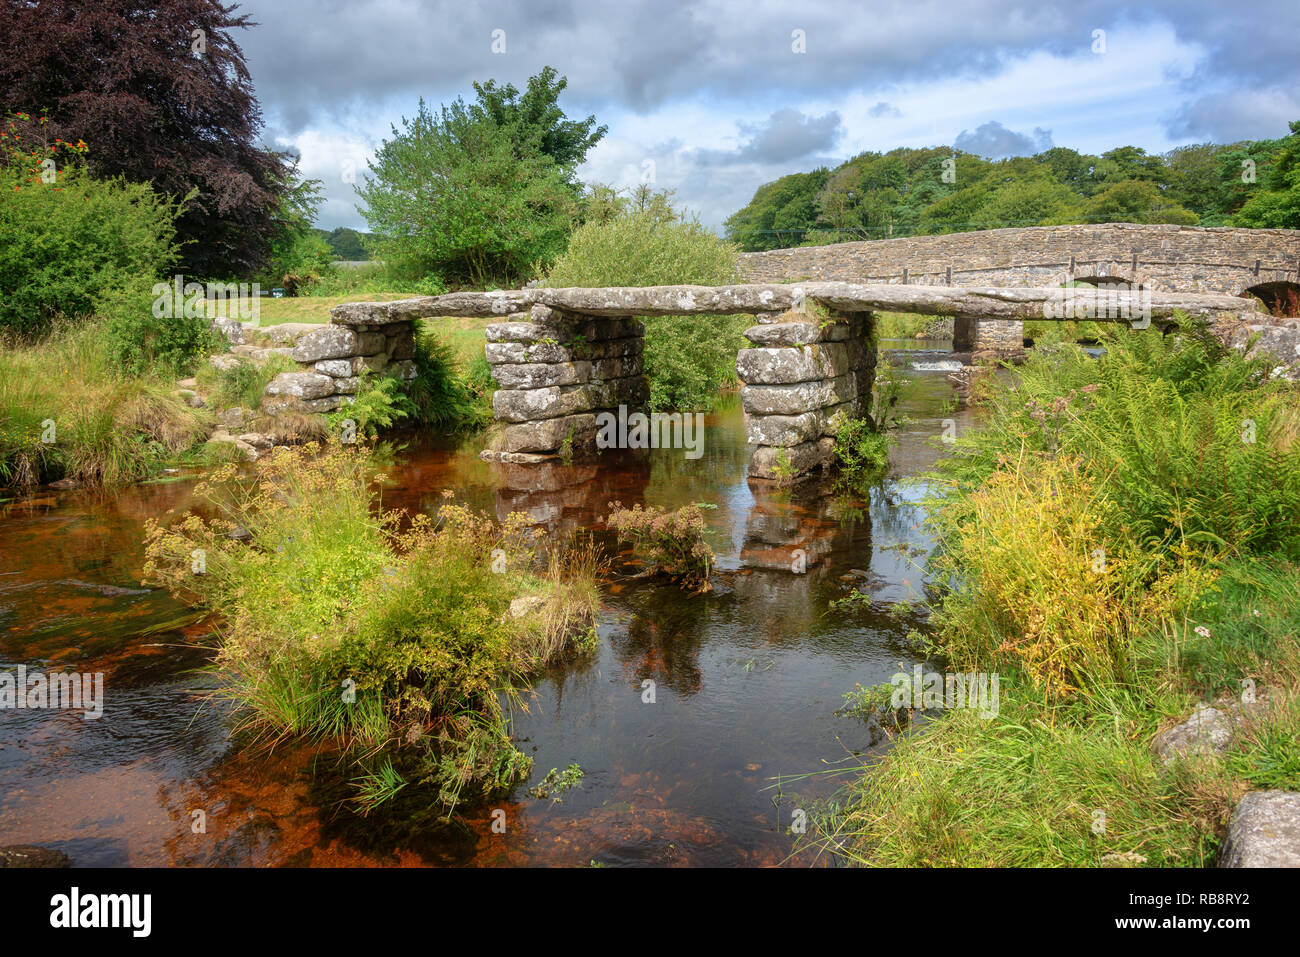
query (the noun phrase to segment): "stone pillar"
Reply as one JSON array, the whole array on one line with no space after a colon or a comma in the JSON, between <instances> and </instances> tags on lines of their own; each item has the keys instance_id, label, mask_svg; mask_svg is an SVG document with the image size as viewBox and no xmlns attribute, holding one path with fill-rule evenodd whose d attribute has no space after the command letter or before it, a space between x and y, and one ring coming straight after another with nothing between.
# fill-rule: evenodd
<instances>
[{"instance_id":1,"label":"stone pillar","mask_svg":"<svg viewBox=\"0 0 1300 957\"><path fill-rule=\"evenodd\" d=\"M745 335L756 347L739 351L736 370L743 385L741 396L749 445L754 446L748 475L763 479L794 478L833 462L833 437L845 418L861 416L868 408L875 367L874 317L869 313L837 313L826 319L796 312L759 318L759 324L746 330Z\"/></svg>"},{"instance_id":2,"label":"stone pillar","mask_svg":"<svg viewBox=\"0 0 1300 957\"><path fill-rule=\"evenodd\" d=\"M511 320L486 326L486 358L500 387L493 397L494 415L499 424L481 458L523 464L551 460L562 454L587 452L594 449L598 414L626 406L629 412L643 410L649 399L648 381L644 375L644 324L637 319L577 315L536 304L530 312L512 315Z\"/></svg>"},{"instance_id":3,"label":"stone pillar","mask_svg":"<svg viewBox=\"0 0 1300 957\"><path fill-rule=\"evenodd\" d=\"M351 401L358 388L361 375L366 372L396 376L408 381L416 375L414 323L409 320L358 324L335 319L331 324L317 327L298 337L289 354L302 371L281 373L265 389L261 407L269 414L290 411L322 413L335 411Z\"/></svg>"},{"instance_id":4,"label":"stone pillar","mask_svg":"<svg viewBox=\"0 0 1300 957\"><path fill-rule=\"evenodd\" d=\"M960 352L996 351L1002 353L1019 352L1023 350L1024 331L1023 320L978 320L966 318L956 318L954 322L953 351Z\"/></svg>"}]
</instances>

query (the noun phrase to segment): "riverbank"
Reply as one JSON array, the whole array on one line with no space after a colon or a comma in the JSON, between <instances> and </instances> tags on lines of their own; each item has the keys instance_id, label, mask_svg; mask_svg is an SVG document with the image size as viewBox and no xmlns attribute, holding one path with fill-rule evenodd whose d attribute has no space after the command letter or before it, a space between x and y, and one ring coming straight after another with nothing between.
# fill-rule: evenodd
<instances>
[{"instance_id":1,"label":"riverbank","mask_svg":"<svg viewBox=\"0 0 1300 957\"><path fill-rule=\"evenodd\" d=\"M884 866L1207 866L1215 862L1232 809L1245 792L1258 789L1300 789L1300 572L1300 399L1293 384L1270 378L1268 364L1245 359L1207 334L1188 329L1175 338L1123 330L1094 361L1072 346L1039 351L1021 369L1018 379L995 390L986 424L961 438L932 475L931 522L939 542L932 568L930 654L952 673L998 675L1002 694L995 714L932 699L922 729L897 737L894 749L822 809L816 835L806 847L836 852L854 863ZM1182 722L1204 702L1230 715L1221 732L1180 751L1158 735Z\"/></svg>"},{"instance_id":2,"label":"riverbank","mask_svg":"<svg viewBox=\"0 0 1300 957\"><path fill-rule=\"evenodd\" d=\"M329 307L349 296L260 301L262 348L238 347L244 354L231 355L232 344L215 330L210 343L181 370L172 363L147 365L127 371L116 358L109 321L94 318L63 326L29 343L0 343L0 488L29 491L40 486L110 488L157 477L167 471L254 458L274 446L324 438L333 426L325 416L284 412L268 414L260 407L265 387L279 372L296 370L279 328L291 323L326 324ZM380 376L366 377L359 383L351 413L355 426L365 433L418 422L446 429L478 428L490 420L490 380L483 354L485 320L453 320L419 323L414 378L397 390L379 389ZM376 302L400 298L401 294L375 294Z\"/></svg>"}]
</instances>

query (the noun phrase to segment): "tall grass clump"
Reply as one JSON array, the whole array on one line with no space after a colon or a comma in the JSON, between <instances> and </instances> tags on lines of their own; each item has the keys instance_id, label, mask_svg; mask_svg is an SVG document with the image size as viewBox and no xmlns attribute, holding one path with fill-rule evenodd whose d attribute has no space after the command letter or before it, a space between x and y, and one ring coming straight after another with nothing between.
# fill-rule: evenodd
<instances>
[{"instance_id":1,"label":"tall grass clump","mask_svg":"<svg viewBox=\"0 0 1300 957\"><path fill-rule=\"evenodd\" d=\"M169 380L150 376L125 376L99 324L60 325L40 340L27 344L0 344L0 485L28 486L65 477L84 484L109 486L148 477L164 462L175 458L206 437L205 413L189 408L174 392Z\"/></svg>"},{"instance_id":2,"label":"tall grass clump","mask_svg":"<svg viewBox=\"0 0 1300 957\"><path fill-rule=\"evenodd\" d=\"M930 653L956 671L996 672L1002 676L1002 706L993 718L957 708L933 716L821 810L814 846L866 865L1202 866L1212 862L1233 805L1251 787L1299 786L1300 646L1300 570L1300 455L1296 441L1300 396L1294 384L1270 378L1268 366L1225 347L1203 325L1184 323L1173 336L1122 329L1104 334L1105 354L1094 360L1072 345L1057 345L1032 355L1014 382L997 386L984 425L960 438L931 476L930 522L938 542L932 561ZM1225 756L1162 764L1151 748L1155 735L1186 717L1201 701L1236 710L1245 685L1267 689L1268 707L1247 710Z\"/></svg>"},{"instance_id":3,"label":"tall grass clump","mask_svg":"<svg viewBox=\"0 0 1300 957\"><path fill-rule=\"evenodd\" d=\"M501 524L448 501L434 518L422 515L409 522L381 505L377 464L365 447L311 444L278 451L258 464L257 480L251 484L230 467L217 471L197 490L201 500L217 513L211 520L189 514L168 528L152 522L148 531L146 578L225 616L215 666L227 676L226 691L246 729L264 741L304 738L338 743L351 760L359 805L364 811L408 785L424 785L449 814L463 796L506 788L528 772L529 759L510 741L508 716L531 675L591 640L599 561L589 548L538 555L536 538L518 513Z\"/></svg>"},{"instance_id":4,"label":"tall grass clump","mask_svg":"<svg viewBox=\"0 0 1300 957\"><path fill-rule=\"evenodd\" d=\"M651 193L646 187L631 200L614 204L607 216L589 221L574 232L566 249L545 274L545 284L552 287L649 286L682 284L719 285L735 281L738 249L715 235L696 219L673 210L670 193ZM711 409L719 390L735 383L735 354L746 344L741 333L751 323L747 316L645 318L645 369L650 382L650 408L657 411L695 411Z\"/></svg>"},{"instance_id":5,"label":"tall grass clump","mask_svg":"<svg viewBox=\"0 0 1300 957\"><path fill-rule=\"evenodd\" d=\"M716 557L704 538L706 526L701 508L697 505L689 505L670 511L655 507L642 507L639 503L631 509L622 508L621 503L613 502L607 523L618 535L620 540L632 543L653 573L664 575L689 591L701 592L710 590L709 574Z\"/></svg>"}]
</instances>

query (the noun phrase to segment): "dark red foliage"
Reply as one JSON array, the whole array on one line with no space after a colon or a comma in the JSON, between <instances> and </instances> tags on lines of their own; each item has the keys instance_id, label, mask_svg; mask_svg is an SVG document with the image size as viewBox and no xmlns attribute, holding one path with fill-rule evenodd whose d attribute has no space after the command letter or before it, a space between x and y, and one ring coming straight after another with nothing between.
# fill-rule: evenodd
<instances>
[{"instance_id":1,"label":"dark red foliage","mask_svg":"<svg viewBox=\"0 0 1300 957\"><path fill-rule=\"evenodd\" d=\"M90 144L89 162L97 175L121 175L178 197L198 189L178 225L178 240L193 240L182 247L182 269L199 278L247 275L264 263L275 227L274 216L285 186L286 156L259 146L262 119L242 53L230 31L255 25L216 0L6 0L0 4L0 112L19 110L49 118L49 135ZM205 51L195 53L195 31L201 30Z\"/></svg>"}]
</instances>

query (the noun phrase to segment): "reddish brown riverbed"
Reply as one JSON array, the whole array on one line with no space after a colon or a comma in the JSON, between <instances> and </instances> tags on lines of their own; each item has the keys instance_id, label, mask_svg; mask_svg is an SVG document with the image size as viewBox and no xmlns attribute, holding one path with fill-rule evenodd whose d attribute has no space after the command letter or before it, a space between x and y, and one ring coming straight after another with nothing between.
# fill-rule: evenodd
<instances>
[{"instance_id":1,"label":"reddish brown riverbed","mask_svg":"<svg viewBox=\"0 0 1300 957\"><path fill-rule=\"evenodd\" d=\"M472 442L458 448L421 436L405 436L386 501L413 511L434 511L445 489L496 515L522 508L546 528L599 527L610 500L672 506L699 501L717 506L706 512L719 565L714 592L696 597L621 575L608 586L596 656L539 680L527 713L515 716L515 737L534 760L534 774L512 794L441 824L425 799L404 792L391 811L362 820L345 809L346 788L328 750L286 745L268 753L239 747L224 709L203 699L215 679L200 672L214 638L210 624L161 591L140 586L143 522L190 505L193 479L142 485L110 494L44 492L0 505L0 665L105 673L106 705L99 721L66 711L0 711L0 844L40 844L64 850L80 865L701 865L814 864L811 854L791 858L791 814L844 781L826 773L777 785L777 779L862 763L873 751L861 720L837 715L844 691L882 681L914 660L902 639L920 621L914 613L887 615L890 604L919 597L921 557L894 546L925 550L919 490L888 481L859 500L812 490L782 496L751 489L744 476L746 453L740 413L733 401L708 419L703 458L691 461L675 450L603 455L597 465L538 470L481 463ZM966 419L943 404L952 396L942 370L911 373L905 401L912 420L895 452L894 473L913 476L933 460L942 418ZM581 784L554 803L526 792L550 770L573 763L586 772ZM876 601L868 610L828 611L828 602L861 585ZM788 570L794 548L810 557L806 575ZM656 682L656 702L642 703L642 681ZM505 812L505 834L489 827L496 809ZM196 810L207 828L195 834Z\"/></svg>"}]
</instances>

